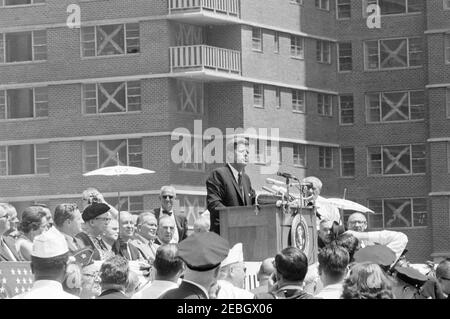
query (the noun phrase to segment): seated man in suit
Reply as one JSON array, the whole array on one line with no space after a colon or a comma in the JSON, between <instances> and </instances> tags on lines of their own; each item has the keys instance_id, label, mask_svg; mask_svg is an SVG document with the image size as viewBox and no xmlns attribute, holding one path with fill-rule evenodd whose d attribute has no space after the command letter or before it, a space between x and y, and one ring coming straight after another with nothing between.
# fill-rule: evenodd
<instances>
[{"instance_id":1,"label":"seated man in suit","mask_svg":"<svg viewBox=\"0 0 450 319\"><path fill-rule=\"evenodd\" d=\"M144 212L139 215L137 221L137 230L133 240L131 240L131 244L138 248L140 252L147 261L152 265L156 256L156 252L159 246L156 242L157 236L158 223L156 218L154 214L150 212Z\"/></svg>"},{"instance_id":2,"label":"seated man in suit","mask_svg":"<svg viewBox=\"0 0 450 319\"><path fill-rule=\"evenodd\" d=\"M0 261L20 261L22 260L15 248L14 238L4 235L9 231L11 227L10 220L10 216L4 208L0 205Z\"/></svg>"},{"instance_id":3,"label":"seated man in suit","mask_svg":"<svg viewBox=\"0 0 450 319\"><path fill-rule=\"evenodd\" d=\"M207 208L210 213L211 227L211 231L220 234L220 228L219 211L216 209L230 206L252 206L255 202L255 192L252 188L249 176L245 173L244 169L248 163L249 157L248 141L244 138L235 138L227 147L227 164L212 171L206 182L207 194Z\"/></svg>"},{"instance_id":4,"label":"seated man in suit","mask_svg":"<svg viewBox=\"0 0 450 319\"><path fill-rule=\"evenodd\" d=\"M120 211L119 230L119 235L117 240L113 245L112 250L116 255L120 255L130 261L133 260L144 260L144 258L141 254L138 248L131 244L131 240L133 239L135 228L132 215L126 211Z\"/></svg>"},{"instance_id":5,"label":"seated man in suit","mask_svg":"<svg viewBox=\"0 0 450 319\"><path fill-rule=\"evenodd\" d=\"M128 285L129 275L130 270L128 260L127 260L121 256L113 256L105 261L101 266L100 273L102 293L96 299L130 299L126 294L126 290Z\"/></svg>"},{"instance_id":6,"label":"seated man in suit","mask_svg":"<svg viewBox=\"0 0 450 319\"><path fill-rule=\"evenodd\" d=\"M173 207L174 201L176 198L176 191L174 187L170 186L163 186L160 191L160 195L159 197L161 205L160 208L154 209L154 213L158 221L158 223L163 216L168 216L172 218L176 226L177 231L175 232L171 243L177 243L181 241L187 237L187 220L186 216L178 212L175 212Z\"/></svg>"},{"instance_id":7,"label":"seated man in suit","mask_svg":"<svg viewBox=\"0 0 450 319\"><path fill-rule=\"evenodd\" d=\"M74 237L82 231L81 226L83 222L81 214L76 204L60 204L55 208L54 217L54 222L55 226L64 236L68 245L70 252L74 252L80 249L84 246L82 241L78 238Z\"/></svg>"}]
</instances>

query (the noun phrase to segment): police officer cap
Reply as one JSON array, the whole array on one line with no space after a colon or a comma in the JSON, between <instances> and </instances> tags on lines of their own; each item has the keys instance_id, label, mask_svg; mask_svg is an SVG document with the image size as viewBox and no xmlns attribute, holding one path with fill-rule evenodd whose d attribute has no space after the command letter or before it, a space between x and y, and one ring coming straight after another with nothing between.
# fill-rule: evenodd
<instances>
[{"instance_id":1,"label":"police officer cap","mask_svg":"<svg viewBox=\"0 0 450 319\"><path fill-rule=\"evenodd\" d=\"M354 258L357 263L368 262L372 262L378 264L378 265L387 267L394 263L396 259L396 255L391 249L384 245L371 245L358 250L354 255Z\"/></svg>"},{"instance_id":2,"label":"police officer cap","mask_svg":"<svg viewBox=\"0 0 450 319\"><path fill-rule=\"evenodd\" d=\"M103 203L99 203L93 202L93 203L85 208L82 215L82 218L85 222L93 219L100 215L104 214L110 210L109 206Z\"/></svg>"},{"instance_id":3,"label":"police officer cap","mask_svg":"<svg viewBox=\"0 0 450 319\"><path fill-rule=\"evenodd\" d=\"M407 283L414 286L420 286L424 284L428 279L428 277L422 274L417 270L411 267L406 267L396 266L395 269L397 272L397 277Z\"/></svg>"},{"instance_id":4,"label":"police officer cap","mask_svg":"<svg viewBox=\"0 0 450 319\"><path fill-rule=\"evenodd\" d=\"M178 255L185 263L188 268L197 271L207 271L213 269L221 264L221 263L227 256L230 248L227 240L212 232L205 232L201 233L195 233L182 241L178 245Z\"/></svg>"}]
</instances>

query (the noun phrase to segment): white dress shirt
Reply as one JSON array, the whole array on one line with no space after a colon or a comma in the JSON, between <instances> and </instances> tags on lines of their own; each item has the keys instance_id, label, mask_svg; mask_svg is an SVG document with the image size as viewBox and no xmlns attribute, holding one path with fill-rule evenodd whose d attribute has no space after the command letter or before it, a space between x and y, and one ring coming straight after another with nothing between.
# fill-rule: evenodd
<instances>
[{"instance_id":1,"label":"white dress shirt","mask_svg":"<svg viewBox=\"0 0 450 319\"><path fill-rule=\"evenodd\" d=\"M39 280L34 282L33 286L30 291L19 295L14 296L13 299L81 299L74 295L68 293L64 291L62 286L60 282L52 280Z\"/></svg>"}]
</instances>

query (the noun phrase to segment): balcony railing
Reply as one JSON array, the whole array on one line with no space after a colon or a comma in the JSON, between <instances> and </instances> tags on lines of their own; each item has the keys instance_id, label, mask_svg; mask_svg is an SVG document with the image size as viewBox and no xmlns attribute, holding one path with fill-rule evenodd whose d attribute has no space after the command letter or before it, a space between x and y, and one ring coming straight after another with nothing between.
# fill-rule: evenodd
<instances>
[{"instance_id":1,"label":"balcony railing","mask_svg":"<svg viewBox=\"0 0 450 319\"><path fill-rule=\"evenodd\" d=\"M237 74L241 74L241 53L238 51L204 45L194 45L190 46L170 47L170 60L171 72L179 72L185 70L196 70L200 69L204 70L206 69Z\"/></svg>"},{"instance_id":2,"label":"balcony railing","mask_svg":"<svg viewBox=\"0 0 450 319\"><path fill-rule=\"evenodd\" d=\"M185 11L202 10L239 17L240 9L240 0L169 0L169 13L179 13Z\"/></svg>"}]
</instances>

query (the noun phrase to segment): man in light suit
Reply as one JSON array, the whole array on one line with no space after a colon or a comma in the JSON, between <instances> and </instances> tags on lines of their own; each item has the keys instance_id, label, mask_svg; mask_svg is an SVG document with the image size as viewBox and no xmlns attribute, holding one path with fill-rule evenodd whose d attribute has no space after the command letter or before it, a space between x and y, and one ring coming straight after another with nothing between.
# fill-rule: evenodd
<instances>
[{"instance_id":1,"label":"man in light suit","mask_svg":"<svg viewBox=\"0 0 450 319\"><path fill-rule=\"evenodd\" d=\"M159 199L161 204L159 208L154 209L154 214L159 224L159 220L166 215L172 218L176 225L177 230L172 238L171 243L177 243L181 241L187 237L187 219L185 215L174 211L173 203L176 198L176 189L172 186L163 186L160 191Z\"/></svg>"},{"instance_id":2,"label":"man in light suit","mask_svg":"<svg viewBox=\"0 0 450 319\"><path fill-rule=\"evenodd\" d=\"M244 138L235 138L232 143L228 145L227 160L227 164L223 167L218 168L212 171L206 182L207 194L207 208L210 213L211 227L211 231L220 234L220 218L218 208L233 206L252 206L255 202L255 192L252 188L249 176L245 173L244 169L248 163L249 157L248 141Z\"/></svg>"}]
</instances>

